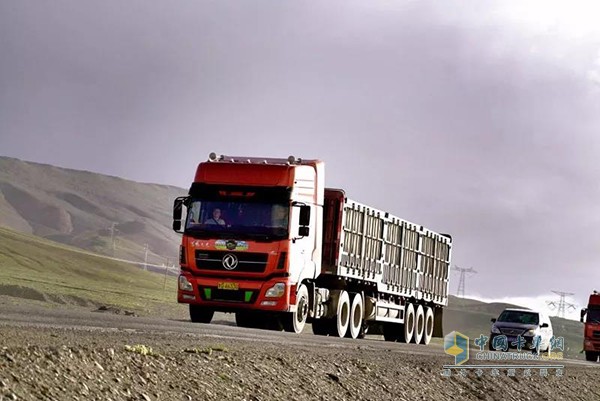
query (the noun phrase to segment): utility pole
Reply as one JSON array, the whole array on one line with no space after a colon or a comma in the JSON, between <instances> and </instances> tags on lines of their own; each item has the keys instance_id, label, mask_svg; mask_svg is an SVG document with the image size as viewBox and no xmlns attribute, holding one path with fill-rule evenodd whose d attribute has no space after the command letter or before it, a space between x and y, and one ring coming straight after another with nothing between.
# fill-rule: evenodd
<instances>
[{"instance_id":1,"label":"utility pole","mask_svg":"<svg viewBox=\"0 0 600 401\"><path fill-rule=\"evenodd\" d=\"M452 269L454 271L460 272L459 283L457 291L457 297L459 297L464 298L465 294L465 285L466 275L469 274L475 274L478 272L471 267L469 268L462 268L457 266L453 266Z\"/></svg>"},{"instance_id":2,"label":"utility pole","mask_svg":"<svg viewBox=\"0 0 600 401\"><path fill-rule=\"evenodd\" d=\"M554 301L546 301L547 304L552 310L557 309L557 316L563 318L565 317L565 309L574 310L576 309L576 305L568 302L566 302L566 296L571 296L575 293L571 293L556 291L552 290L552 292L560 296L559 300L558 302Z\"/></svg>"},{"instance_id":3,"label":"utility pole","mask_svg":"<svg viewBox=\"0 0 600 401\"><path fill-rule=\"evenodd\" d=\"M113 222L110 228L111 240L112 256L115 257L116 249L116 233L120 230L116 229L117 222Z\"/></svg>"},{"instance_id":4,"label":"utility pole","mask_svg":"<svg viewBox=\"0 0 600 401\"><path fill-rule=\"evenodd\" d=\"M144 270L147 270L147 264L148 254L149 248L147 243L145 244L144 245Z\"/></svg>"}]
</instances>

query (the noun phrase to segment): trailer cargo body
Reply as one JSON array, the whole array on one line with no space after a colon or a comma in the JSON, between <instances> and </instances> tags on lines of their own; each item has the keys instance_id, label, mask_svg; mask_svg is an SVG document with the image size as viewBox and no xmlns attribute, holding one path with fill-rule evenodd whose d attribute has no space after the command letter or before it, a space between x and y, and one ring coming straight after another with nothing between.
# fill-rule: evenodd
<instances>
[{"instance_id":1,"label":"trailer cargo body","mask_svg":"<svg viewBox=\"0 0 600 401\"><path fill-rule=\"evenodd\" d=\"M428 344L432 336L442 336L442 310L447 304L452 242L450 235L440 234L386 212L348 199L343 190L324 188L324 163L315 160L243 158L211 155L208 162L200 163L188 197L177 198L174 205L174 229L183 233L180 255L181 274L179 280L178 301L189 304L191 320L209 323L215 311L234 312L239 326L271 328L300 332L311 322L314 334L358 338L370 332L382 332L386 340ZM186 218L182 217L183 205L187 208Z\"/></svg>"}]
</instances>

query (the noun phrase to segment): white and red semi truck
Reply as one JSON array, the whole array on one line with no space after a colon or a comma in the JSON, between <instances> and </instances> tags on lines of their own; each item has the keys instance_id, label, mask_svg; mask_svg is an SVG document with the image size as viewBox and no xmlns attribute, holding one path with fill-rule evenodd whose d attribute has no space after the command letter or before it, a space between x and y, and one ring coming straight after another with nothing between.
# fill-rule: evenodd
<instances>
[{"instance_id":1,"label":"white and red semi truck","mask_svg":"<svg viewBox=\"0 0 600 401\"><path fill-rule=\"evenodd\" d=\"M173 213L173 229L183 234L180 250L180 274L178 284L178 302L188 304L192 322L210 323L215 311L235 313L237 325L247 327L280 328L299 334L309 322L315 334L357 338L369 332L381 332L386 340L427 344L433 336L442 336L442 312L447 303L452 240L448 234L440 234L386 212L348 199L343 190L325 188L324 162L291 157L284 159L221 156L211 153L208 160L199 164L188 196L175 199Z\"/></svg>"}]
</instances>

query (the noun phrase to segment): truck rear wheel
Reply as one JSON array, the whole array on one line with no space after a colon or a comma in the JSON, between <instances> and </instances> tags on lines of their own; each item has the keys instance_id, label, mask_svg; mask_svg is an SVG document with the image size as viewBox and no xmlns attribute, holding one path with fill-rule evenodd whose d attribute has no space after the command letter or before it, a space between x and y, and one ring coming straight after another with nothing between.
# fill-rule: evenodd
<instances>
[{"instance_id":1,"label":"truck rear wheel","mask_svg":"<svg viewBox=\"0 0 600 401\"><path fill-rule=\"evenodd\" d=\"M293 312L284 313L281 319L282 324L285 331L290 332L301 333L305 326L307 320L309 307L309 300L307 287L305 285L301 285L296 295L296 310Z\"/></svg>"},{"instance_id":2,"label":"truck rear wheel","mask_svg":"<svg viewBox=\"0 0 600 401\"><path fill-rule=\"evenodd\" d=\"M430 343L433 334L434 324L434 314L432 308L428 307L424 307L425 311L424 326L424 333L421 342L422 344L426 345Z\"/></svg>"},{"instance_id":3,"label":"truck rear wheel","mask_svg":"<svg viewBox=\"0 0 600 401\"><path fill-rule=\"evenodd\" d=\"M415 312L414 305L408 302L405 306L403 330L401 332L401 336L400 341L407 343L409 343L412 341L415 329Z\"/></svg>"},{"instance_id":4,"label":"truck rear wheel","mask_svg":"<svg viewBox=\"0 0 600 401\"><path fill-rule=\"evenodd\" d=\"M210 323L214 315L214 310L202 306L190 304L189 307L189 312L191 321L195 323Z\"/></svg>"},{"instance_id":5,"label":"truck rear wheel","mask_svg":"<svg viewBox=\"0 0 600 401\"><path fill-rule=\"evenodd\" d=\"M585 353L586 359L587 361L596 362L598 359L598 354L597 352L587 351Z\"/></svg>"},{"instance_id":6,"label":"truck rear wheel","mask_svg":"<svg viewBox=\"0 0 600 401\"><path fill-rule=\"evenodd\" d=\"M353 296L352 301L350 308L349 326L347 331L346 336L354 339L358 338L363 328L363 308L362 295L359 293Z\"/></svg>"},{"instance_id":7,"label":"truck rear wheel","mask_svg":"<svg viewBox=\"0 0 600 401\"><path fill-rule=\"evenodd\" d=\"M420 344L423 337L425 326L425 315L424 310L422 305L418 305L416 309L415 316L415 326L412 343Z\"/></svg>"},{"instance_id":8,"label":"truck rear wheel","mask_svg":"<svg viewBox=\"0 0 600 401\"><path fill-rule=\"evenodd\" d=\"M342 290L339 295L337 306L337 311L335 319L335 335L340 337L344 337L348 328L349 324L350 312L350 307L349 296L346 291Z\"/></svg>"}]
</instances>

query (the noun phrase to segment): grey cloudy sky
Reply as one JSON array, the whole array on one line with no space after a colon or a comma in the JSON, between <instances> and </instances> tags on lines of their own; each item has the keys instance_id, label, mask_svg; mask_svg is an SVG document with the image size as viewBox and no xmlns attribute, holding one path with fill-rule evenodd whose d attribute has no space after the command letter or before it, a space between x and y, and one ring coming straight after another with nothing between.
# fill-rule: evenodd
<instances>
[{"instance_id":1,"label":"grey cloudy sky","mask_svg":"<svg viewBox=\"0 0 600 401\"><path fill-rule=\"evenodd\" d=\"M345 188L349 197L454 236L454 263L480 271L467 282L467 292L487 297L542 295L552 289L574 292L581 303L593 288L600 289L600 168L600 26L594 19L600 8L595 2L525 1L422 1L84 1L0 1L0 155L120 176L129 179L188 187L197 163L213 150L223 154L319 158L327 163L327 185ZM452 275L451 291L456 291L457 276Z\"/></svg>"}]
</instances>

